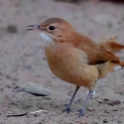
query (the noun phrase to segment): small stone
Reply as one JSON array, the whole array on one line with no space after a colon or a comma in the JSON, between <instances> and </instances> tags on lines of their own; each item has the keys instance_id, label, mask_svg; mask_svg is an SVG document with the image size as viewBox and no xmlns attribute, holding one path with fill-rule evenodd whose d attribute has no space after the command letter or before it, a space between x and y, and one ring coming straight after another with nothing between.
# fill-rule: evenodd
<instances>
[{"instance_id":1,"label":"small stone","mask_svg":"<svg viewBox=\"0 0 124 124\"><path fill-rule=\"evenodd\" d=\"M95 109L90 107L88 107L87 110L91 112L94 111L95 111Z\"/></svg>"},{"instance_id":2,"label":"small stone","mask_svg":"<svg viewBox=\"0 0 124 124\"><path fill-rule=\"evenodd\" d=\"M24 91L28 93L32 94L36 96L48 96L52 93L44 87L40 85L38 85L34 84L36 85L28 85L21 88L22 90L19 91ZM49 99L51 98L47 98L45 99Z\"/></svg>"},{"instance_id":3,"label":"small stone","mask_svg":"<svg viewBox=\"0 0 124 124\"><path fill-rule=\"evenodd\" d=\"M115 100L114 103L116 105L120 105L121 103L121 101L119 100Z\"/></svg>"},{"instance_id":4,"label":"small stone","mask_svg":"<svg viewBox=\"0 0 124 124\"><path fill-rule=\"evenodd\" d=\"M108 98L106 98L104 99L102 100L106 102L110 101Z\"/></svg>"},{"instance_id":5,"label":"small stone","mask_svg":"<svg viewBox=\"0 0 124 124\"><path fill-rule=\"evenodd\" d=\"M98 103L101 104L104 102L101 100L97 100Z\"/></svg>"},{"instance_id":6,"label":"small stone","mask_svg":"<svg viewBox=\"0 0 124 124\"><path fill-rule=\"evenodd\" d=\"M14 114L9 114L5 116L8 117L13 117L11 116L15 117L24 116L28 114L25 112L24 113Z\"/></svg>"},{"instance_id":7,"label":"small stone","mask_svg":"<svg viewBox=\"0 0 124 124\"><path fill-rule=\"evenodd\" d=\"M112 106L116 105L120 105L121 103L121 101L120 100L117 100L113 101L107 104Z\"/></svg>"},{"instance_id":8,"label":"small stone","mask_svg":"<svg viewBox=\"0 0 124 124\"><path fill-rule=\"evenodd\" d=\"M16 26L14 25L8 25L6 28L7 32L10 33L17 33L18 31Z\"/></svg>"},{"instance_id":9,"label":"small stone","mask_svg":"<svg viewBox=\"0 0 124 124\"><path fill-rule=\"evenodd\" d=\"M104 118L103 123L108 123L108 121L109 120L105 119Z\"/></svg>"}]
</instances>

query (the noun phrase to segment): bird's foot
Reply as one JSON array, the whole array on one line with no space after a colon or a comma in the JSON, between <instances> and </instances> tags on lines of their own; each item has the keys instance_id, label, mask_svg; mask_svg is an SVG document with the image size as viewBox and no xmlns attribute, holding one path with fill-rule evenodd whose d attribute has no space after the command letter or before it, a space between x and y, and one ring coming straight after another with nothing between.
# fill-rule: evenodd
<instances>
[{"instance_id":1,"label":"bird's foot","mask_svg":"<svg viewBox=\"0 0 124 124\"><path fill-rule=\"evenodd\" d=\"M81 109L82 110L79 110L78 118L79 117L80 119L80 117L85 116L85 111Z\"/></svg>"},{"instance_id":2,"label":"bird's foot","mask_svg":"<svg viewBox=\"0 0 124 124\"><path fill-rule=\"evenodd\" d=\"M63 112L70 113L71 112L71 108L67 107L67 108L63 110Z\"/></svg>"}]
</instances>

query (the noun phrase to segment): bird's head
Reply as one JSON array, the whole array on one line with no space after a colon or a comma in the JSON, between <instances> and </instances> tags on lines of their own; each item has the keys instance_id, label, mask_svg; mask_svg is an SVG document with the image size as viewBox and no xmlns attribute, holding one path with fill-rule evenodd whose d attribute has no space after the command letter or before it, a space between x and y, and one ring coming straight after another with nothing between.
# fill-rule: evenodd
<instances>
[{"instance_id":1,"label":"bird's head","mask_svg":"<svg viewBox=\"0 0 124 124\"><path fill-rule=\"evenodd\" d=\"M72 39L72 37L75 32L71 25L66 21L62 19L58 18L51 18L38 25L31 25L27 26L27 30L39 30L40 32L41 37L47 41L49 42L53 41L58 42L65 42L69 40L71 37Z\"/></svg>"}]
</instances>

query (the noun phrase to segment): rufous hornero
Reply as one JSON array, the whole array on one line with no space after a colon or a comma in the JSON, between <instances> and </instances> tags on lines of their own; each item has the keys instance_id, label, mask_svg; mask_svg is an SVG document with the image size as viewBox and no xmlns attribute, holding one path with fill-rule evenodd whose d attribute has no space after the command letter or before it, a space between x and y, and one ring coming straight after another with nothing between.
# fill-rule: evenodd
<instances>
[{"instance_id":1,"label":"rufous hornero","mask_svg":"<svg viewBox=\"0 0 124 124\"><path fill-rule=\"evenodd\" d=\"M85 111L87 106L87 104L92 95L97 80L107 76L109 73L122 68L124 66L124 62L121 62L118 57L114 54L114 52L119 51L124 48L124 45L114 42L111 37L110 41L102 42L99 43L95 42L86 36L76 32L69 22L59 18L51 18L38 25L31 25L27 26L27 31L32 30L37 30L39 31L42 38L47 41L45 48L45 50L47 61L51 70L56 76L62 80L75 85L77 87L76 88L72 97L65 111L70 113L72 103L77 92L80 87L83 86L89 89L89 92L83 106L79 114L79 117L85 115Z\"/></svg>"}]
</instances>

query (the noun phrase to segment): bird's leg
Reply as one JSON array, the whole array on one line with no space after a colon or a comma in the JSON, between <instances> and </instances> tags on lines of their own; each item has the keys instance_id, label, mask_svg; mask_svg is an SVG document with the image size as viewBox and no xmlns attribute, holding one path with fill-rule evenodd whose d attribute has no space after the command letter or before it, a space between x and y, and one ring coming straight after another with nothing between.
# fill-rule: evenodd
<instances>
[{"instance_id":1,"label":"bird's leg","mask_svg":"<svg viewBox=\"0 0 124 124\"><path fill-rule=\"evenodd\" d=\"M78 86L77 86L74 92L69 104L68 104L66 109L63 111L66 111L68 114L71 110L71 106L76 94L80 87Z\"/></svg>"},{"instance_id":2,"label":"bird's leg","mask_svg":"<svg viewBox=\"0 0 124 124\"><path fill-rule=\"evenodd\" d=\"M90 99L92 96L93 91L90 90L84 103L83 107L84 108L80 110L79 117L84 116L85 115L85 111L88 103Z\"/></svg>"}]
</instances>

